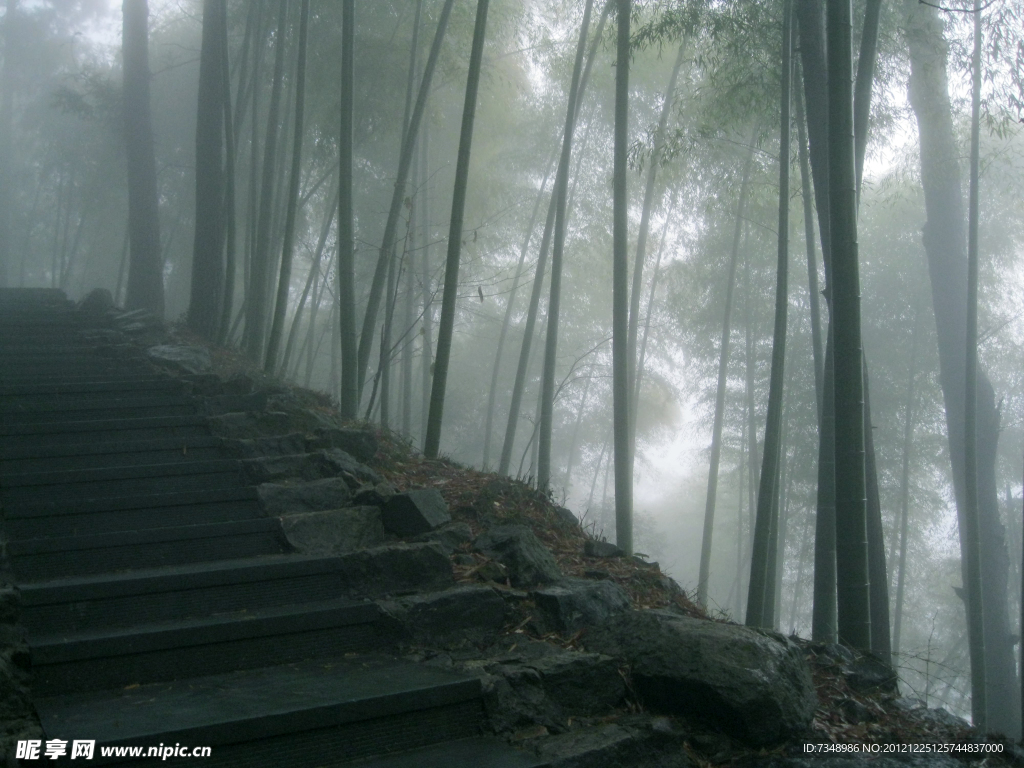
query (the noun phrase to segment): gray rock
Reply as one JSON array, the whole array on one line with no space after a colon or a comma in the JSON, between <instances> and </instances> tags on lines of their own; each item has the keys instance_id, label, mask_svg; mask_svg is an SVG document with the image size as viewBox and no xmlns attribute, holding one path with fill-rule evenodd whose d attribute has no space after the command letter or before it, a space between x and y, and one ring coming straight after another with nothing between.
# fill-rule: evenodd
<instances>
[{"instance_id":1,"label":"gray rock","mask_svg":"<svg viewBox=\"0 0 1024 768\"><path fill-rule=\"evenodd\" d=\"M898 693L898 678L894 669L890 664L871 654L864 654L845 664L841 668L841 672L852 689L862 692L880 691L890 693Z\"/></svg>"},{"instance_id":2,"label":"gray rock","mask_svg":"<svg viewBox=\"0 0 1024 768\"><path fill-rule=\"evenodd\" d=\"M267 396L262 391L244 394L222 394L206 396L203 401L204 413L211 415L239 412L257 412L265 409L267 402Z\"/></svg>"},{"instance_id":3,"label":"gray rock","mask_svg":"<svg viewBox=\"0 0 1024 768\"><path fill-rule=\"evenodd\" d=\"M225 438L221 439L221 446L224 452L235 458L249 459L267 456L284 456L304 453L306 444L305 438L301 433L294 432L279 436L242 439L235 439Z\"/></svg>"},{"instance_id":4,"label":"gray rock","mask_svg":"<svg viewBox=\"0 0 1024 768\"><path fill-rule=\"evenodd\" d=\"M592 715L604 712L620 703L625 693L625 685L618 668L618 664L613 658L601 654L567 651L560 651L530 661L526 664L538 672L545 692L549 699L561 707L564 713L574 715Z\"/></svg>"},{"instance_id":5,"label":"gray rock","mask_svg":"<svg viewBox=\"0 0 1024 768\"><path fill-rule=\"evenodd\" d=\"M602 623L611 617L630 608L629 596L617 583L608 580L592 581L584 579L567 579L557 584L534 592L534 598L537 606L546 620L547 624L557 631L575 632L585 626Z\"/></svg>"},{"instance_id":6,"label":"gray rock","mask_svg":"<svg viewBox=\"0 0 1024 768\"><path fill-rule=\"evenodd\" d=\"M195 374L207 372L212 369L212 362L208 351L205 347L176 345L158 345L147 349L147 356L152 360L159 363L170 364L186 372Z\"/></svg>"},{"instance_id":7,"label":"gray rock","mask_svg":"<svg viewBox=\"0 0 1024 768\"><path fill-rule=\"evenodd\" d=\"M345 480L341 478L329 478L320 480L287 485L272 483L265 483L258 486L259 499L267 516L280 517L286 515L335 509L347 506L351 497Z\"/></svg>"},{"instance_id":8,"label":"gray rock","mask_svg":"<svg viewBox=\"0 0 1024 768\"><path fill-rule=\"evenodd\" d=\"M439 592L399 598L382 604L384 611L400 622L411 636L418 639L478 639L500 631L505 622L505 602L492 588L484 586L461 586Z\"/></svg>"},{"instance_id":9,"label":"gray rock","mask_svg":"<svg viewBox=\"0 0 1024 768\"><path fill-rule=\"evenodd\" d=\"M464 522L453 522L439 528L416 537L414 541L436 541L447 554L451 554L463 545L470 542L473 538L470 526Z\"/></svg>"},{"instance_id":10,"label":"gray rock","mask_svg":"<svg viewBox=\"0 0 1024 768\"><path fill-rule=\"evenodd\" d=\"M536 754L551 768L620 768L640 765L643 758L651 756L652 748L637 730L612 723L607 723L589 727L581 728L540 740L536 746Z\"/></svg>"},{"instance_id":11,"label":"gray rock","mask_svg":"<svg viewBox=\"0 0 1024 768\"><path fill-rule=\"evenodd\" d=\"M211 416L207 418L212 434L231 439L253 439L285 435L305 428L296 423L291 414L274 411L257 412L240 412Z\"/></svg>"},{"instance_id":12,"label":"gray rock","mask_svg":"<svg viewBox=\"0 0 1024 768\"><path fill-rule=\"evenodd\" d=\"M375 485L366 485L356 491L353 497L354 503L362 505L377 506L382 507L396 494L396 490L388 482L382 482Z\"/></svg>"},{"instance_id":13,"label":"gray rock","mask_svg":"<svg viewBox=\"0 0 1024 768\"><path fill-rule=\"evenodd\" d=\"M370 429L354 428L323 427L316 430L316 436L312 441L317 449L339 448L349 454L357 460L364 463L373 461L378 449L378 441L375 433Z\"/></svg>"},{"instance_id":14,"label":"gray rock","mask_svg":"<svg viewBox=\"0 0 1024 768\"><path fill-rule=\"evenodd\" d=\"M495 559L508 568L508 576L512 585L520 588L552 583L560 579L562 575L552 554L537 538L530 528L522 525L505 525L493 527L476 538L473 544L475 550Z\"/></svg>"},{"instance_id":15,"label":"gray rock","mask_svg":"<svg viewBox=\"0 0 1024 768\"><path fill-rule=\"evenodd\" d=\"M352 507L340 509L287 515L280 518L283 531L288 541L299 553L313 555L338 555L383 544L384 536L379 508L374 507Z\"/></svg>"},{"instance_id":16,"label":"gray rock","mask_svg":"<svg viewBox=\"0 0 1024 768\"><path fill-rule=\"evenodd\" d=\"M439 590L447 588L454 583L450 560L436 543L421 543L415 544L397 543L357 551L339 558L339 588L351 596L375 597L418 590Z\"/></svg>"},{"instance_id":17,"label":"gray rock","mask_svg":"<svg viewBox=\"0 0 1024 768\"><path fill-rule=\"evenodd\" d=\"M810 670L799 648L782 636L728 624L690 618L667 611L648 610L624 613L587 632L587 648L626 660L631 666L634 688L650 707L698 719L756 745L769 744L804 733L811 723L817 702Z\"/></svg>"},{"instance_id":18,"label":"gray rock","mask_svg":"<svg viewBox=\"0 0 1024 768\"><path fill-rule=\"evenodd\" d=\"M564 507L557 505L553 508L559 523L564 527L569 528L579 528L579 520L572 511Z\"/></svg>"},{"instance_id":19,"label":"gray rock","mask_svg":"<svg viewBox=\"0 0 1024 768\"><path fill-rule=\"evenodd\" d=\"M589 557L607 558L620 557L624 556L626 552L614 544L602 541L586 541L584 545L584 554Z\"/></svg>"},{"instance_id":20,"label":"gray rock","mask_svg":"<svg viewBox=\"0 0 1024 768\"><path fill-rule=\"evenodd\" d=\"M317 454L298 453L287 455L274 455L242 460L241 464L245 477L250 484L275 483L287 480L304 480L309 481L321 479L329 474L321 456Z\"/></svg>"},{"instance_id":21,"label":"gray rock","mask_svg":"<svg viewBox=\"0 0 1024 768\"><path fill-rule=\"evenodd\" d=\"M331 474L340 474L350 477L355 481L352 485L357 488L364 483L378 484L383 482L383 478L376 472L358 461L348 453L338 448L332 448L319 452L324 464L328 467Z\"/></svg>"},{"instance_id":22,"label":"gray rock","mask_svg":"<svg viewBox=\"0 0 1024 768\"><path fill-rule=\"evenodd\" d=\"M446 502L436 489L411 490L394 496L383 506L383 517L384 527L389 531L399 536L416 536L432 530L451 521Z\"/></svg>"},{"instance_id":23,"label":"gray rock","mask_svg":"<svg viewBox=\"0 0 1024 768\"><path fill-rule=\"evenodd\" d=\"M108 289L102 288L95 288L78 304L78 309L84 313L94 315L101 315L115 308L112 294Z\"/></svg>"}]
</instances>

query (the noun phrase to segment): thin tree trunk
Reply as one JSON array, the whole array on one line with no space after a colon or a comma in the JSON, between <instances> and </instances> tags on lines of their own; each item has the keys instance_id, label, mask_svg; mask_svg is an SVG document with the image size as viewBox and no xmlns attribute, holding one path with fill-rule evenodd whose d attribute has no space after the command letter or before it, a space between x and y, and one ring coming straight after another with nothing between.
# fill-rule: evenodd
<instances>
[{"instance_id":1,"label":"thin tree trunk","mask_svg":"<svg viewBox=\"0 0 1024 768\"><path fill-rule=\"evenodd\" d=\"M267 119L267 132L265 142L258 216L256 222L256 235L247 291L246 324L246 351L250 359L258 362L263 358L267 309L268 277L270 273L270 257L273 233L272 225L281 93L284 68L285 37L287 16L287 0L280 0L275 45L275 57L271 96Z\"/></svg>"},{"instance_id":2,"label":"thin tree trunk","mask_svg":"<svg viewBox=\"0 0 1024 768\"><path fill-rule=\"evenodd\" d=\"M816 414L820 428L822 410L824 367L821 334L820 295L816 257L813 203L807 145L806 124L803 106L803 96L798 67L794 67L798 82L794 89L795 115L798 132L798 151L800 167L805 240L807 256L808 282L808 292L810 311L812 350L815 380Z\"/></svg>"},{"instance_id":3,"label":"thin tree trunk","mask_svg":"<svg viewBox=\"0 0 1024 768\"><path fill-rule=\"evenodd\" d=\"M354 0L344 0L342 7L343 20L341 54L342 58L341 77L341 121L340 138L338 251L337 280L340 302L339 312L341 357L340 410L342 418L351 421L357 418L361 386L357 353L354 260L353 175L354 73Z\"/></svg>"},{"instance_id":4,"label":"thin tree trunk","mask_svg":"<svg viewBox=\"0 0 1024 768\"><path fill-rule=\"evenodd\" d=\"M571 483L571 475L575 461L575 457L580 427L587 402L591 380L589 376L585 384L572 435L567 460L567 464L565 474L565 488L568 489Z\"/></svg>"},{"instance_id":5,"label":"thin tree trunk","mask_svg":"<svg viewBox=\"0 0 1024 768\"><path fill-rule=\"evenodd\" d=\"M542 183L538 191L522 246L511 289L507 300L505 312L497 344L489 391L487 413L485 424L484 446L482 462L482 468L485 472L489 467L494 410L504 345L511 322L511 317L530 241L532 237L541 202L556 154L552 152Z\"/></svg>"},{"instance_id":6,"label":"thin tree trunk","mask_svg":"<svg viewBox=\"0 0 1024 768\"><path fill-rule=\"evenodd\" d=\"M657 290L660 274L660 267L667 236L668 225L674 212L674 200L667 213L665 222L663 226L649 293L645 319L644 332L642 337L638 354L636 374L632 396L632 402L638 405L640 396L645 366L646 354L653 311L654 300Z\"/></svg>"},{"instance_id":7,"label":"thin tree trunk","mask_svg":"<svg viewBox=\"0 0 1024 768\"><path fill-rule=\"evenodd\" d=\"M337 207L337 192L328 207L320 233L318 241L306 282L294 315L279 369L282 376L286 374L304 309L315 277L319 272L322 257Z\"/></svg>"},{"instance_id":8,"label":"thin tree trunk","mask_svg":"<svg viewBox=\"0 0 1024 768\"><path fill-rule=\"evenodd\" d=\"M852 60L852 24L849 0L828 0L827 31L829 104L828 109L829 141L829 214L831 237L833 334L835 346L834 362L835 412L837 626L840 640L858 649L869 650L871 646L869 569L868 559L863 392L863 354L861 342L860 293L857 239L856 183L853 127Z\"/></svg>"},{"instance_id":9,"label":"thin tree trunk","mask_svg":"<svg viewBox=\"0 0 1024 768\"><path fill-rule=\"evenodd\" d=\"M678 74L682 65L688 42L685 38L680 44L666 90L658 125L653 140L652 152L649 161L638 233L631 288L627 344L630 392L634 392L637 375L637 347L640 301L642 289L643 269L646 257L646 248L655 194L656 171L661 158L670 110L673 103ZM636 431L636 400L631 398L630 411L630 440L635 453Z\"/></svg>"},{"instance_id":10,"label":"thin tree trunk","mask_svg":"<svg viewBox=\"0 0 1024 768\"><path fill-rule=\"evenodd\" d=\"M373 277L359 342L357 368L357 382L361 393L369 362L379 308L386 281L388 260L394 244L399 217L405 197L406 184L411 166L414 146L430 89L436 63L454 0L445 0L440 15L436 32L426 64L417 99L401 149L395 186ZM457 242L461 243L461 230L457 235Z\"/></svg>"},{"instance_id":11,"label":"thin tree trunk","mask_svg":"<svg viewBox=\"0 0 1024 768\"><path fill-rule=\"evenodd\" d=\"M512 456L533 338L547 260L555 218L556 196L552 194L549 205L537 263L532 291L510 404L498 473L507 476ZM597 47L612 1L609 0L602 15L588 53L588 60L580 79L579 94L576 100L577 112L588 82ZM562 171L560 166L556 171L556 177Z\"/></svg>"},{"instance_id":12,"label":"thin tree trunk","mask_svg":"<svg viewBox=\"0 0 1024 768\"><path fill-rule=\"evenodd\" d=\"M749 229L745 235L744 252L746 256L745 263L744 288L745 303L744 308L745 343L745 380L748 481L747 486L747 506L749 522L748 531L751 548L753 544L754 518L756 507L756 494L759 481L759 466L754 386L756 364L750 313L751 294L749 268L750 262L748 245Z\"/></svg>"},{"instance_id":13,"label":"thin tree trunk","mask_svg":"<svg viewBox=\"0 0 1024 768\"><path fill-rule=\"evenodd\" d=\"M224 115L225 157L224 212L225 244L225 274L220 316L217 329L217 342L224 345L231 318L233 305L237 266L236 170L236 154L237 138L232 109L226 2L219 2L219 8L221 16L220 29L222 36L221 45L224 52L221 71ZM249 42L251 11L247 18L246 39L243 44L243 71L245 64L245 51Z\"/></svg>"},{"instance_id":14,"label":"thin tree trunk","mask_svg":"<svg viewBox=\"0 0 1024 768\"><path fill-rule=\"evenodd\" d=\"M422 357L421 380L421 440L425 440L426 432L433 364L432 345L433 326L431 279L432 269L430 255L431 235L429 208L430 197L429 192L429 129L424 127L422 142L419 146L420 175L423 182L423 198L421 207L421 226L424 244L420 260L422 303L421 350Z\"/></svg>"},{"instance_id":15,"label":"thin tree trunk","mask_svg":"<svg viewBox=\"0 0 1024 768\"><path fill-rule=\"evenodd\" d=\"M608 446L608 441L606 440L602 445L602 449L599 455L592 482L586 506L587 513L589 514L592 508L594 495L596 487L597 479L600 475L600 471Z\"/></svg>"},{"instance_id":16,"label":"thin tree trunk","mask_svg":"<svg viewBox=\"0 0 1024 768\"><path fill-rule=\"evenodd\" d=\"M387 291L385 299L385 315L381 332L377 375L380 385L380 426L384 429L390 429L390 416L391 396L390 375L393 356L392 344L393 322L397 285L397 273L396 255L393 251L388 265L387 284Z\"/></svg>"},{"instance_id":17,"label":"thin tree trunk","mask_svg":"<svg viewBox=\"0 0 1024 768\"><path fill-rule=\"evenodd\" d=\"M3 29L4 57L0 96L0 287L9 286L12 271L12 207L11 181L13 175L11 168L13 159L12 148L12 136L14 89L14 69L19 58L16 49L18 36L16 26L17 0L6 0L5 16Z\"/></svg>"},{"instance_id":18,"label":"thin tree trunk","mask_svg":"<svg viewBox=\"0 0 1024 768\"><path fill-rule=\"evenodd\" d=\"M754 531L746 617L745 624L755 627L773 627L775 622L774 609L775 595L772 538L778 539L778 518L783 424L782 420L788 299L790 121L792 58L792 2L788 0L783 5L782 64L780 114L779 195L777 280L771 368L763 455Z\"/></svg>"},{"instance_id":19,"label":"thin tree trunk","mask_svg":"<svg viewBox=\"0 0 1024 768\"><path fill-rule=\"evenodd\" d=\"M301 0L300 14L294 126L293 133L292 162L289 184L283 244L277 293L275 307L264 364L264 371L269 374L276 369L287 309L291 278L295 231L295 221L297 213L304 127L305 81L307 50L309 7L310 0Z\"/></svg>"},{"instance_id":20,"label":"thin tree trunk","mask_svg":"<svg viewBox=\"0 0 1024 768\"><path fill-rule=\"evenodd\" d=\"M629 72L631 0L616 0L617 16L614 144L613 215L613 387L616 543L630 557L633 553L633 527L632 450L629 425L628 330L628 214L627 175Z\"/></svg>"},{"instance_id":21,"label":"thin tree trunk","mask_svg":"<svg viewBox=\"0 0 1024 768\"><path fill-rule=\"evenodd\" d=\"M697 603L706 607L714 520L720 460L731 330L731 314L736 271L752 166L754 157L753 133L749 151L744 166L736 211L732 246L727 275L720 348L719 364L708 479L697 590Z\"/></svg>"},{"instance_id":22,"label":"thin tree trunk","mask_svg":"<svg viewBox=\"0 0 1024 768\"><path fill-rule=\"evenodd\" d=\"M478 0L475 26L470 57L465 100L457 160L441 311L424 453L427 458L437 458L440 442L448 370L455 316L464 214L477 95L483 51L489 0Z\"/></svg>"},{"instance_id":23,"label":"thin tree trunk","mask_svg":"<svg viewBox=\"0 0 1024 768\"><path fill-rule=\"evenodd\" d=\"M226 0L204 0L196 130L195 211L194 241L188 323L193 330L209 339L215 339L221 312L225 275L223 255L224 241L224 179L223 156L224 80L226 52L223 46L227 38L219 26L224 18L223 7Z\"/></svg>"},{"instance_id":24,"label":"thin tree trunk","mask_svg":"<svg viewBox=\"0 0 1024 768\"><path fill-rule=\"evenodd\" d=\"M561 293L561 280L567 216L566 212L569 167L584 56L592 4L592 0L587 0L583 14L569 93L563 139L562 152L553 192L556 201L555 220L544 360L541 389L542 393L538 455L537 488L543 492L550 490L551 457L551 443L553 427L554 385Z\"/></svg>"},{"instance_id":25,"label":"thin tree trunk","mask_svg":"<svg viewBox=\"0 0 1024 768\"><path fill-rule=\"evenodd\" d=\"M865 359L863 363L864 377L864 414L865 462L867 514L868 558L870 593L871 649L880 659L889 659L891 655L890 624L888 582L880 498L873 441L873 428L871 415L868 367Z\"/></svg>"},{"instance_id":26,"label":"thin tree trunk","mask_svg":"<svg viewBox=\"0 0 1024 768\"><path fill-rule=\"evenodd\" d=\"M148 61L148 0L123 0L123 23L122 46L124 63L123 110L127 151L130 247L126 308L130 310L145 308L161 319L164 312L163 266L160 245L157 180L150 103L150 73Z\"/></svg>"},{"instance_id":27,"label":"thin tree trunk","mask_svg":"<svg viewBox=\"0 0 1024 768\"><path fill-rule=\"evenodd\" d=\"M981 0L974 0L974 44L972 60L972 101L967 257L967 298L964 405L965 525L962 534L966 556L966 587L970 659L971 663L972 723L984 733L988 721L985 649L984 603L981 570L982 549L980 545L977 435L978 343L977 319L978 307L978 246L981 56Z\"/></svg>"},{"instance_id":28,"label":"thin tree trunk","mask_svg":"<svg viewBox=\"0 0 1024 768\"><path fill-rule=\"evenodd\" d=\"M909 524L910 476L910 459L914 426L914 413L918 334L920 311L915 307L915 317L913 326L904 418L903 452L901 474L899 532L899 555L897 571L895 614L893 622L892 649L894 658L900 653L901 645L902 622L906 577Z\"/></svg>"}]
</instances>

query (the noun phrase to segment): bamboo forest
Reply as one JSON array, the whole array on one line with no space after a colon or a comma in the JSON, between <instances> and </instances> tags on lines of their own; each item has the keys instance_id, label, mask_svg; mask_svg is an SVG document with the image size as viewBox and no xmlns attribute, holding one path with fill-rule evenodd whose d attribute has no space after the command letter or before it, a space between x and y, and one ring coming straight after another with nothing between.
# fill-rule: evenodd
<instances>
[{"instance_id":1,"label":"bamboo forest","mask_svg":"<svg viewBox=\"0 0 1024 768\"><path fill-rule=\"evenodd\" d=\"M375 425L422 455L521 480L572 512L591 535L662 569L713 617L871 652L897 670L902 693L1020 740L1024 468L1024 5L1010 0L145 0L4 0L0 37L0 287L61 289L76 301L105 288L118 308L147 311L268 377L327 394L347 420Z\"/></svg>"}]
</instances>

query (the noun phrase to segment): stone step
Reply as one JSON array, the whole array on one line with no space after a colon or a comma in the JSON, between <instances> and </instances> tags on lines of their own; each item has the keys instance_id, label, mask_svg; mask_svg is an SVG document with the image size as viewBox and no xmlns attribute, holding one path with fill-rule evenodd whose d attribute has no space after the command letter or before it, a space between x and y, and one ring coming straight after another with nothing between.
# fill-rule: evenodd
<instances>
[{"instance_id":1,"label":"stone step","mask_svg":"<svg viewBox=\"0 0 1024 768\"><path fill-rule=\"evenodd\" d=\"M115 419L68 422L48 424L0 425L0 444L17 445L23 448L75 443L93 443L115 441L133 441L177 437L206 436L210 434L206 418L202 416L160 416L134 419Z\"/></svg>"},{"instance_id":2,"label":"stone step","mask_svg":"<svg viewBox=\"0 0 1024 768\"><path fill-rule=\"evenodd\" d=\"M249 519L263 517L255 488L244 486L222 488L81 500L65 500L60 503L23 504L5 511L5 528L8 538L12 540L75 536L178 526Z\"/></svg>"},{"instance_id":3,"label":"stone step","mask_svg":"<svg viewBox=\"0 0 1024 768\"><path fill-rule=\"evenodd\" d=\"M66 636L54 635L29 639L33 693L38 696L75 693L182 679L262 667L270 660L283 663L369 651L389 643L387 623L378 622L380 610L374 603L343 598L316 603L306 603L250 611L242 610L223 615L119 629L106 629Z\"/></svg>"},{"instance_id":4,"label":"stone step","mask_svg":"<svg viewBox=\"0 0 1024 768\"><path fill-rule=\"evenodd\" d=\"M208 489L238 487L246 484L238 462L230 459L204 460L138 466L115 466L69 471L49 471L4 475L0 484L0 503L11 509L21 505L49 503L59 510L69 499L86 500L112 497L116 494L131 495L146 495Z\"/></svg>"},{"instance_id":5,"label":"stone step","mask_svg":"<svg viewBox=\"0 0 1024 768\"><path fill-rule=\"evenodd\" d=\"M0 425L8 425L78 421L196 415L197 403L193 398L181 396L165 396L161 397L130 397L99 399L71 398L62 401L55 398L46 403L34 402L13 402L6 400L0 406Z\"/></svg>"},{"instance_id":6,"label":"stone step","mask_svg":"<svg viewBox=\"0 0 1024 768\"><path fill-rule=\"evenodd\" d=\"M169 377L156 377L148 373L143 373L130 377L122 377L111 379L64 381L58 380L38 382L28 381L17 384L0 385L0 396L5 402L25 398L45 399L72 396L91 396L95 397L112 396L140 395L151 396L158 392L179 393L186 391L187 382Z\"/></svg>"},{"instance_id":7,"label":"stone step","mask_svg":"<svg viewBox=\"0 0 1024 768\"><path fill-rule=\"evenodd\" d=\"M58 577L80 576L170 565L284 553L291 550L281 532L279 522L273 518L254 519L74 536L28 539L8 542L6 548L9 562L18 582L46 581Z\"/></svg>"},{"instance_id":8,"label":"stone step","mask_svg":"<svg viewBox=\"0 0 1024 768\"><path fill-rule=\"evenodd\" d=\"M113 466L121 467L223 458L220 439L210 436L202 436L183 439L161 439L124 442L61 444L47 447L25 448L18 445L0 446L0 482L5 475L29 472L56 471L66 471Z\"/></svg>"},{"instance_id":9,"label":"stone step","mask_svg":"<svg viewBox=\"0 0 1024 768\"><path fill-rule=\"evenodd\" d=\"M77 632L208 616L242 608L251 610L341 597L359 597L451 586L452 574L449 562L437 548L424 544L395 544L340 556L267 555L261 557L199 563L123 573L60 579L20 585L21 620L31 636L43 634L67 635Z\"/></svg>"},{"instance_id":10,"label":"stone step","mask_svg":"<svg viewBox=\"0 0 1024 768\"><path fill-rule=\"evenodd\" d=\"M298 768L351 765L355 761L392 752L402 752L446 741L478 737L484 723L479 679L389 658L369 657L322 659L191 679L187 685L156 684L125 690L48 697L35 700L46 738L97 740L94 763L102 766L102 745L210 745L212 755L201 760L204 765L225 768ZM537 763L480 763L485 768L524 768Z\"/></svg>"}]
</instances>

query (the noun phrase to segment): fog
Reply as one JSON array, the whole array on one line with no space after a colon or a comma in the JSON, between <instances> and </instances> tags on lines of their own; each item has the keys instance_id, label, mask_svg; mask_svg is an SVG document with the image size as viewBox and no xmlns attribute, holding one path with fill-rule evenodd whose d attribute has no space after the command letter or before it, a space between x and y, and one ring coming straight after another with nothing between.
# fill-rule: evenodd
<instances>
[{"instance_id":1,"label":"fog","mask_svg":"<svg viewBox=\"0 0 1024 768\"><path fill-rule=\"evenodd\" d=\"M560 309L553 358L549 462L543 463L541 411L551 281L543 282L506 473L547 490L595 534L616 542L613 337L613 189L617 14L593 2L586 41L580 42L583 0L493 0L488 14L458 250L449 241L476 3L454 3L417 124L412 120L444 0L356 2L351 144L353 253L351 305L339 274L338 179L342 110L342 2L311 2L304 78L299 71L300 2L286 3L282 38L277 27L283 0L151 2L148 20L148 58L158 251L147 254L129 224L130 170L127 110L138 117L121 50L122 4L87 0L8 0L0 27L3 49L0 102L0 281L7 285L61 287L74 300L103 287L123 306L151 308L210 341L241 350L255 366L343 401L346 353L342 325L349 308L362 337L355 413L424 448L442 320L446 257L459 260L440 432L440 456L487 471L498 471L562 141L578 48L585 69L564 179L564 241L552 225L550 249L562 255ZM819 489L819 417L811 307L817 298L821 357L828 337L829 305L810 288L809 249L819 293L832 279L823 264L816 153L825 149L813 126L824 105L806 57L805 0L794 0L796 30L788 153L779 144L784 2L634 2L628 89L627 252L637 338L628 383L634 398L633 549L697 594L714 436L720 434L706 604L710 612L744 621L768 415L778 275L780 156L788 154L788 291L775 506L774 628L811 637ZM955 475L964 455L964 375L973 16L906 1L882 5L856 225L860 326L869 384L871 453L866 495L876 479L890 626L901 626L891 645L905 693L965 715L972 711L969 662L958 516L968 508ZM1024 244L1024 147L1021 70L1024 26L1012 3L997 3L983 11L978 190L978 497L987 620L1003 628L987 650L1015 668L1020 614L1024 391L1024 306L1020 258ZM857 73L866 8L878 4L853 2L853 72ZM1019 732L1019 686L1010 681L1005 719ZM940 128L920 142L918 128L942 123L955 152L943 160ZM226 39L203 31L220 7L226 11ZM295 166L296 102L303 96L301 153ZM200 99L201 59L219 68ZM287 227L292 168L297 174L293 233ZM802 168L803 119L810 130L810 170ZM283 303L275 301L283 262L291 261ZM647 242L642 272L633 278L640 231ZM138 288L145 269L159 276L156 288ZM395 194L404 143L409 171ZM284 323L269 356L275 309ZM721 357L728 292L728 355Z\"/></svg>"}]
</instances>

